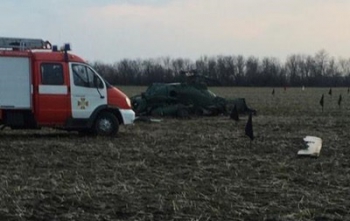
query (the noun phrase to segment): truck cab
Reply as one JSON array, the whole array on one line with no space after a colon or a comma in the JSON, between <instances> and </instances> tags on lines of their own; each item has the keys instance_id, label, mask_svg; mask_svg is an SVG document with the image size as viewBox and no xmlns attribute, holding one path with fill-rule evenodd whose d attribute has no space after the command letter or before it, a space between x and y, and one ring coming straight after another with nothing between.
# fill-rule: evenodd
<instances>
[{"instance_id":1,"label":"truck cab","mask_svg":"<svg viewBox=\"0 0 350 221\"><path fill-rule=\"evenodd\" d=\"M0 38L0 113L2 127L9 127L13 129L22 129L46 127L58 128L70 131L77 131L85 133L93 133L99 135L113 136L118 133L119 125L132 125L135 117L129 98L119 89L111 85L80 57L69 52L70 46L66 45L59 50L48 42L38 39Z\"/></svg>"}]
</instances>

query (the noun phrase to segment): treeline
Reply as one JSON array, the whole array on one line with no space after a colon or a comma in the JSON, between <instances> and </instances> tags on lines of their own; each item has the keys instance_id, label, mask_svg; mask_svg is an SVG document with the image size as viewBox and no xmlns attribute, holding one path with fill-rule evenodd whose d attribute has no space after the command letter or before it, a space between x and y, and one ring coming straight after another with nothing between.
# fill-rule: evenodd
<instances>
[{"instance_id":1,"label":"treeline","mask_svg":"<svg viewBox=\"0 0 350 221\"><path fill-rule=\"evenodd\" d=\"M275 58L265 57L261 59L253 56L246 58L240 55L208 57L204 56L195 61L181 58L173 59L167 57L163 57L155 59L136 60L124 59L113 64L107 64L100 62L95 62L91 64L106 80L115 85L148 85L154 82L176 82L181 80L180 71L197 70L198 74L211 79L210 84L215 86L286 86L336 87L339 86L348 87L350 84L350 59L347 59L330 57L326 51L322 50L313 56L296 54L289 56L284 63Z\"/></svg>"}]
</instances>

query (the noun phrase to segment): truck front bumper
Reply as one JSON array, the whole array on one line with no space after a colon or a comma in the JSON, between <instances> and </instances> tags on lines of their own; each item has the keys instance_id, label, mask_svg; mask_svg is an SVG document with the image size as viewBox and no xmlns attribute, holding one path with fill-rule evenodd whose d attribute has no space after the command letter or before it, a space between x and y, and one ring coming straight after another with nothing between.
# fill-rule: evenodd
<instances>
[{"instance_id":1,"label":"truck front bumper","mask_svg":"<svg viewBox=\"0 0 350 221\"><path fill-rule=\"evenodd\" d=\"M121 109L119 110L123 119L123 123L126 125L131 124L133 124L135 119L135 112L133 110L129 109Z\"/></svg>"}]
</instances>

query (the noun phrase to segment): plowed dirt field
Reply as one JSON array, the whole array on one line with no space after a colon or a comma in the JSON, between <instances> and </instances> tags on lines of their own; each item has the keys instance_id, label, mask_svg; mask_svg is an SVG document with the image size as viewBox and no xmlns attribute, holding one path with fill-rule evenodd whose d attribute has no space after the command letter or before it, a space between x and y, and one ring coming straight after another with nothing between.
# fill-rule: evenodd
<instances>
[{"instance_id":1,"label":"plowed dirt field","mask_svg":"<svg viewBox=\"0 0 350 221\"><path fill-rule=\"evenodd\" d=\"M139 122L132 126L120 128L118 136L114 138L80 136L76 133L47 129L38 131L6 129L0 132L0 220L268 220L350 220L350 96L347 92L347 88L334 88L332 95L328 95L329 88L306 89L296 88L275 88L275 95L271 94L272 88L211 88L215 93L226 98L245 97L249 107L256 109L258 113L253 119L253 127L255 138L252 143L244 133L244 129L248 116L240 116L240 121L236 122L224 116L183 119L164 118L158 123ZM320 136L323 142L320 158L298 158L296 152L303 147L303 138L307 135ZM142 92L145 88L121 87L130 96ZM319 103L322 93L325 97L323 112ZM341 93L343 98L339 107L338 98Z\"/></svg>"}]
</instances>

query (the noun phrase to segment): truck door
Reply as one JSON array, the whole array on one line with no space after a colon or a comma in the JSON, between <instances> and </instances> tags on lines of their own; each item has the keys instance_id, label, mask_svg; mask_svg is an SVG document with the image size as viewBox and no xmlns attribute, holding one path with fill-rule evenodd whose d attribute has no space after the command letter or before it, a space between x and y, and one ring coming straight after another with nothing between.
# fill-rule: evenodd
<instances>
[{"instance_id":1,"label":"truck door","mask_svg":"<svg viewBox=\"0 0 350 221\"><path fill-rule=\"evenodd\" d=\"M70 114L70 97L68 91L69 79L67 67L66 63L52 62L38 62L36 65L36 73L40 73L35 75L35 81L37 85L36 93L34 93L35 111L36 118L40 125L60 126L64 124Z\"/></svg>"},{"instance_id":2,"label":"truck door","mask_svg":"<svg viewBox=\"0 0 350 221\"><path fill-rule=\"evenodd\" d=\"M107 91L105 83L102 79L92 68L87 65L79 63L70 63L70 70L71 92L71 97L72 117L76 119L85 119L89 118L94 110L99 106L107 104Z\"/></svg>"}]
</instances>

